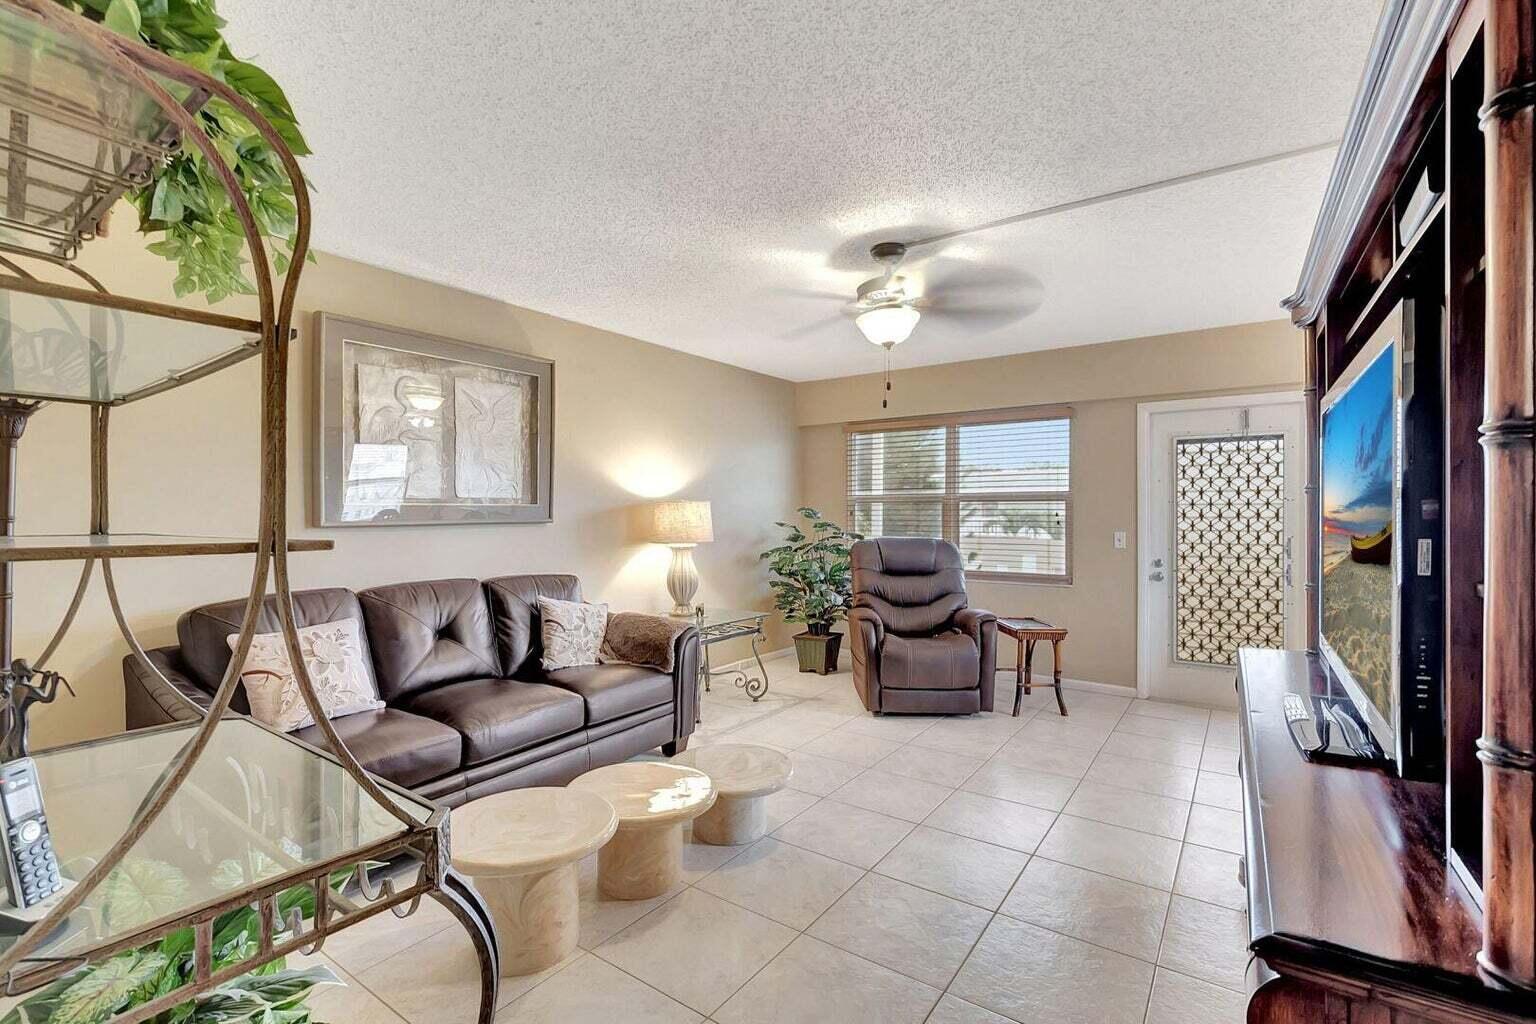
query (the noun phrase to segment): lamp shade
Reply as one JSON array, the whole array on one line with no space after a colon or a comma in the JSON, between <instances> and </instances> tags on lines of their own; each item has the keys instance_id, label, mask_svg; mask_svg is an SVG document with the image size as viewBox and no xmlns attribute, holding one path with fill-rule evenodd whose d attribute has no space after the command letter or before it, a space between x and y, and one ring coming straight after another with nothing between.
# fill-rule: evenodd
<instances>
[{"instance_id":1,"label":"lamp shade","mask_svg":"<svg viewBox=\"0 0 1536 1024\"><path fill-rule=\"evenodd\" d=\"M653 526L651 540L656 543L667 544L692 544L713 542L711 502L696 500L671 500L656 503L653 507Z\"/></svg>"}]
</instances>

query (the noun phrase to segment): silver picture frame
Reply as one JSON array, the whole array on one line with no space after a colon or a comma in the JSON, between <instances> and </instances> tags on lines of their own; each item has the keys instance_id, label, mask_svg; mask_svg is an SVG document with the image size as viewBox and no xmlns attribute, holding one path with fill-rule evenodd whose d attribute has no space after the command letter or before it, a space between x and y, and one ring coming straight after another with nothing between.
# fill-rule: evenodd
<instances>
[{"instance_id":1,"label":"silver picture frame","mask_svg":"<svg viewBox=\"0 0 1536 1024\"><path fill-rule=\"evenodd\" d=\"M549 360L323 312L314 313L316 368L315 481L313 509L315 524L322 527L544 523L552 521L554 364Z\"/></svg>"}]
</instances>

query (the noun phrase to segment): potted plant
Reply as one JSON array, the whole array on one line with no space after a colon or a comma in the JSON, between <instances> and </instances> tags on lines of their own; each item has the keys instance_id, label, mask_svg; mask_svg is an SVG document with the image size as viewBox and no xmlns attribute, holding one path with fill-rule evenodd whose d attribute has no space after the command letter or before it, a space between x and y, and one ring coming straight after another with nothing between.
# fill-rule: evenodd
<instances>
[{"instance_id":1,"label":"potted plant","mask_svg":"<svg viewBox=\"0 0 1536 1024\"><path fill-rule=\"evenodd\" d=\"M768 562L776 607L790 623L804 623L807 629L794 637L800 671L824 674L835 672L842 634L830 631L834 622L845 616L852 602L850 549L853 542L863 538L824 518L815 508L803 507L797 510L802 520L774 524L787 531L784 543L760 554L760 559Z\"/></svg>"},{"instance_id":2,"label":"potted plant","mask_svg":"<svg viewBox=\"0 0 1536 1024\"><path fill-rule=\"evenodd\" d=\"M155 944L125 951L109 959L79 969L28 995L0 1019L0 1024L92 1024L133 1009L180 988L196 977L196 955L208 955L213 972L245 960L259 952L263 920L253 906L244 906L220 915L214 922L211 947L206 954L196 954L193 928L177 929ZM305 1000L316 985L342 983L328 967L319 965L290 970L280 957L157 1016L152 1020L205 1024L265 1021L286 1024L311 1024L312 1014ZM115 914L133 922L146 921L181 907L189 883L180 870L165 862L153 860L128 861L106 877L96 911L109 921ZM295 912L309 920L315 912L315 890L305 884L280 892L276 898L277 919L286 923ZM244 878L241 864L226 860L215 869L214 880L238 886ZM333 873L328 882L339 893L353 873L350 868Z\"/></svg>"}]
</instances>

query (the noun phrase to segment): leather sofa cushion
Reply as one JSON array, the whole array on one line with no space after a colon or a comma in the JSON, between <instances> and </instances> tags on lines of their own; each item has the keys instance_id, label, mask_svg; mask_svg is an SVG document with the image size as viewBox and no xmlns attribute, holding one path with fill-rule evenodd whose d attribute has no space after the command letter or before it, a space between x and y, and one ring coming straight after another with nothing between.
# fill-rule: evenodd
<instances>
[{"instance_id":1,"label":"leather sofa cushion","mask_svg":"<svg viewBox=\"0 0 1536 1024\"><path fill-rule=\"evenodd\" d=\"M449 726L463 737L463 765L472 766L504 756L582 729L585 723L585 705L579 695L556 686L497 678L481 678L451 683L413 696L406 706L408 710Z\"/></svg>"},{"instance_id":2,"label":"leather sofa cushion","mask_svg":"<svg viewBox=\"0 0 1536 1024\"><path fill-rule=\"evenodd\" d=\"M887 634L880 649L880 682L883 687L909 689L972 689L977 688L980 670L980 658L978 648L970 636L957 632L948 632L931 637L909 638Z\"/></svg>"},{"instance_id":3,"label":"leather sofa cushion","mask_svg":"<svg viewBox=\"0 0 1536 1024\"><path fill-rule=\"evenodd\" d=\"M363 712L332 719L335 730L364 768L399 785L414 786L450 774L459 768L463 751L462 737L453 729L439 722L392 708ZM326 741L317 725L295 730L293 736L326 750Z\"/></svg>"},{"instance_id":4,"label":"leather sofa cushion","mask_svg":"<svg viewBox=\"0 0 1536 1024\"><path fill-rule=\"evenodd\" d=\"M579 578L566 574L525 574L488 579L483 586L493 615L495 644L503 671L508 677L540 679L541 674L542 642L538 598L543 597L564 601L581 601Z\"/></svg>"},{"instance_id":5,"label":"leather sofa cushion","mask_svg":"<svg viewBox=\"0 0 1536 1024\"><path fill-rule=\"evenodd\" d=\"M441 683L498 676L502 674L494 648L490 613L481 584L472 578L413 582L366 589L357 595L367 625L379 695L387 702L395 705L414 694Z\"/></svg>"},{"instance_id":6,"label":"leather sofa cushion","mask_svg":"<svg viewBox=\"0 0 1536 1024\"><path fill-rule=\"evenodd\" d=\"M185 613L178 619L177 630L181 657L193 682L210 692L216 689L232 657L226 637L239 631L247 601L242 598L201 606ZM292 593L295 623L300 627L352 618L363 624L363 614L356 594L344 588L325 588ZM269 595L263 603L256 627L258 633L276 632L280 628L274 595ZM367 628L360 628L365 670L376 687ZM236 692L232 705L238 712L250 713L243 689Z\"/></svg>"},{"instance_id":7,"label":"leather sofa cushion","mask_svg":"<svg viewBox=\"0 0 1536 1024\"><path fill-rule=\"evenodd\" d=\"M674 686L672 677L653 668L625 663L611 663L575 667L543 673L548 683L579 695L585 701L587 725L594 725L672 702Z\"/></svg>"}]
</instances>

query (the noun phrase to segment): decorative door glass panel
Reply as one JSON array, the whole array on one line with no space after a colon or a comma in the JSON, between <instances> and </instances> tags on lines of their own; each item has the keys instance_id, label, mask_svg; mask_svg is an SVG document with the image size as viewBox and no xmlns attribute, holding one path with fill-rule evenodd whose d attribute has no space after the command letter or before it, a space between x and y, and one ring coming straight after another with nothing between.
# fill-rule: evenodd
<instances>
[{"instance_id":1,"label":"decorative door glass panel","mask_svg":"<svg viewBox=\"0 0 1536 1024\"><path fill-rule=\"evenodd\" d=\"M1222 666L1233 665L1239 646L1278 648L1284 645L1285 534L1284 437L1276 435L1181 439L1176 442L1175 541L1175 659L1181 662Z\"/></svg>"}]
</instances>

